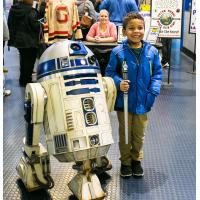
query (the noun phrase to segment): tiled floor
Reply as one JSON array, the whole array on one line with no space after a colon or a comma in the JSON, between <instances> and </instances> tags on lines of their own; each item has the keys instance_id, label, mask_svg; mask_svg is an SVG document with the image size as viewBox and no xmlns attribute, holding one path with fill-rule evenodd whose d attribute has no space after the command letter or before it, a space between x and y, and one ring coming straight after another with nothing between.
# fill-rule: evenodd
<instances>
[{"instance_id":1,"label":"tiled floor","mask_svg":"<svg viewBox=\"0 0 200 200\"><path fill-rule=\"evenodd\" d=\"M106 200L112 200L196 200L196 186L196 128L196 106L196 78L195 74L191 74L193 64L192 60L175 49L172 56L172 65L170 75L170 86L164 85L153 109L149 114L149 125L146 134L144 149L144 158L143 163L145 175L142 179L136 179L132 177L125 180L119 177L119 171L120 167L118 145L118 133L117 129L118 125L115 111L110 113L113 129L113 134L115 142L109 151L109 155L113 165L113 169L109 171L107 177L102 177L101 181L104 188L107 192ZM12 89L12 95L4 98L3 119L3 129L4 133L3 142L4 160L3 165L4 185L4 200L16 200L20 199L25 200L61 200L74 199L72 194L67 185L76 172L71 167L73 163L59 163L55 158L51 157L51 162L52 176L55 182L54 188L47 191L43 190L29 193L25 190L21 182L18 178L15 168L18 161L21 155L22 139L25 133L24 111L23 106L24 92L24 88L19 87L18 81L19 71L19 65L18 54L16 49L11 48L11 52L5 51L5 65L10 69L6 76L7 88ZM168 71L164 69L163 73L164 77L163 83L167 82Z\"/></svg>"}]
</instances>

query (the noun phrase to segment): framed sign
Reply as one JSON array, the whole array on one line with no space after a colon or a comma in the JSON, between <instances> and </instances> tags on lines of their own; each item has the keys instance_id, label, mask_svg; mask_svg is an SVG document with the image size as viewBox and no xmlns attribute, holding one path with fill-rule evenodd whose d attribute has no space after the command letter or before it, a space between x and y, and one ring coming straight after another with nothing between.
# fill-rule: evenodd
<instances>
[{"instance_id":1,"label":"framed sign","mask_svg":"<svg viewBox=\"0 0 200 200\"><path fill-rule=\"evenodd\" d=\"M122 43L123 40L127 39L127 37L123 35L122 28L123 30L123 26L119 26L117 27L118 29L118 37L117 41L118 43Z\"/></svg>"},{"instance_id":2,"label":"framed sign","mask_svg":"<svg viewBox=\"0 0 200 200\"><path fill-rule=\"evenodd\" d=\"M149 31L147 35L146 41L154 45L155 44L156 44L159 34L160 29L157 25L157 27L150 26Z\"/></svg>"},{"instance_id":3,"label":"framed sign","mask_svg":"<svg viewBox=\"0 0 200 200\"><path fill-rule=\"evenodd\" d=\"M189 22L190 26L189 29L189 33L196 33L196 0L192 0L192 6L190 16L190 24Z\"/></svg>"},{"instance_id":4,"label":"framed sign","mask_svg":"<svg viewBox=\"0 0 200 200\"><path fill-rule=\"evenodd\" d=\"M148 33L149 31L151 19L151 15L150 11L140 11L139 13L141 14L144 19L145 23L145 31L143 39L144 40L148 39L147 38Z\"/></svg>"},{"instance_id":5,"label":"framed sign","mask_svg":"<svg viewBox=\"0 0 200 200\"><path fill-rule=\"evenodd\" d=\"M151 19L151 26L159 26L160 28L160 30L159 37L168 38L181 38L181 34L182 14L182 0L152 0Z\"/></svg>"}]
</instances>

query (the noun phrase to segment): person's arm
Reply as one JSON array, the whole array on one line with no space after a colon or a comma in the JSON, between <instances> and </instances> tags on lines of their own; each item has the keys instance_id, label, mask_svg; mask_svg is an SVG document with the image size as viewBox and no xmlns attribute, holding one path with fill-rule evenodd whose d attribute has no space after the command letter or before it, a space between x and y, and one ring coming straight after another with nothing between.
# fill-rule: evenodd
<instances>
[{"instance_id":1,"label":"person's arm","mask_svg":"<svg viewBox=\"0 0 200 200\"><path fill-rule=\"evenodd\" d=\"M110 27L109 31L110 29L110 34L113 39L113 42L117 41L117 29L115 24L110 22L109 27L110 25L109 29Z\"/></svg>"},{"instance_id":2,"label":"person's arm","mask_svg":"<svg viewBox=\"0 0 200 200\"><path fill-rule=\"evenodd\" d=\"M92 25L86 37L86 40L90 42L95 42L96 31L97 27L97 23L96 23Z\"/></svg>"},{"instance_id":3,"label":"person's arm","mask_svg":"<svg viewBox=\"0 0 200 200\"><path fill-rule=\"evenodd\" d=\"M100 0L99 9L99 11L103 9L104 9L108 10L109 8L109 4L108 0Z\"/></svg>"},{"instance_id":4,"label":"person's arm","mask_svg":"<svg viewBox=\"0 0 200 200\"><path fill-rule=\"evenodd\" d=\"M33 31L38 32L39 32L40 28L40 22L38 21L39 17L39 16L38 12L34 9L33 8L30 12L28 17L29 23Z\"/></svg>"},{"instance_id":5,"label":"person's arm","mask_svg":"<svg viewBox=\"0 0 200 200\"><path fill-rule=\"evenodd\" d=\"M116 41L116 39L115 41L113 37L109 37L101 38L99 36L98 41L96 38L96 42L101 43L111 43Z\"/></svg>"},{"instance_id":6,"label":"person's arm","mask_svg":"<svg viewBox=\"0 0 200 200\"><path fill-rule=\"evenodd\" d=\"M139 12L138 6L137 5L135 1L134 0L128 3L130 4L126 7L130 9L129 10L128 12Z\"/></svg>"},{"instance_id":7,"label":"person's arm","mask_svg":"<svg viewBox=\"0 0 200 200\"><path fill-rule=\"evenodd\" d=\"M152 64L152 68L151 83L148 89L153 95L157 96L160 92L162 76L162 68L159 56L158 50L153 47L152 50L154 54L154 58Z\"/></svg>"},{"instance_id":8,"label":"person's arm","mask_svg":"<svg viewBox=\"0 0 200 200\"><path fill-rule=\"evenodd\" d=\"M40 3L39 6L39 11L38 9L39 13L39 18L44 18L45 14L46 2L42 0L43 1L38 2Z\"/></svg>"},{"instance_id":9,"label":"person's arm","mask_svg":"<svg viewBox=\"0 0 200 200\"><path fill-rule=\"evenodd\" d=\"M97 18L96 20L96 12L92 3L92 2L89 1L89 15L93 20L93 22L96 22Z\"/></svg>"},{"instance_id":10,"label":"person's arm","mask_svg":"<svg viewBox=\"0 0 200 200\"><path fill-rule=\"evenodd\" d=\"M10 37L9 35L9 31L6 18L5 14L3 14L3 41L8 41Z\"/></svg>"}]
</instances>

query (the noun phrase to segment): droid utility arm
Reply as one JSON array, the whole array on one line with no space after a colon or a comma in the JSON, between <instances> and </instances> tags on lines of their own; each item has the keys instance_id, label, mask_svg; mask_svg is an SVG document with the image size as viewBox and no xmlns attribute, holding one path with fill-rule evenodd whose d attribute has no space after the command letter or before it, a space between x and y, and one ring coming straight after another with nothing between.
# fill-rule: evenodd
<instances>
[{"instance_id":1,"label":"droid utility arm","mask_svg":"<svg viewBox=\"0 0 200 200\"><path fill-rule=\"evenodd\" d=\"M109 77L102 77L103 84L105 95L108 111L110 112L114 111L114 107L116 99L117 94L117 90L113 79Z\"/></svg>"}]
</instances>

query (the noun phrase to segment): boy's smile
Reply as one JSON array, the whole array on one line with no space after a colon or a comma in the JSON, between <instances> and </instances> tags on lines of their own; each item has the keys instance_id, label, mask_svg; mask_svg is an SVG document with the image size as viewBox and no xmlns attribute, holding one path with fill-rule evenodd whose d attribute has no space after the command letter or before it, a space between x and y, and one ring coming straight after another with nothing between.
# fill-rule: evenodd
<instances>
[{"instance_id":1,"label":"boy's smile","mask_svg":"<svg viewBox=\"0 0 200 200\"><path fill-rule=\"evenodd\" d=\"M137 48L141 47L141 40L143 39L144 33L144 22L142 20L138 19L131 19L127 25L126 29L123 29L123 32L125 36L127 36L129 42L131 46L132 47Z\"/></svg>"}]
</instances>

